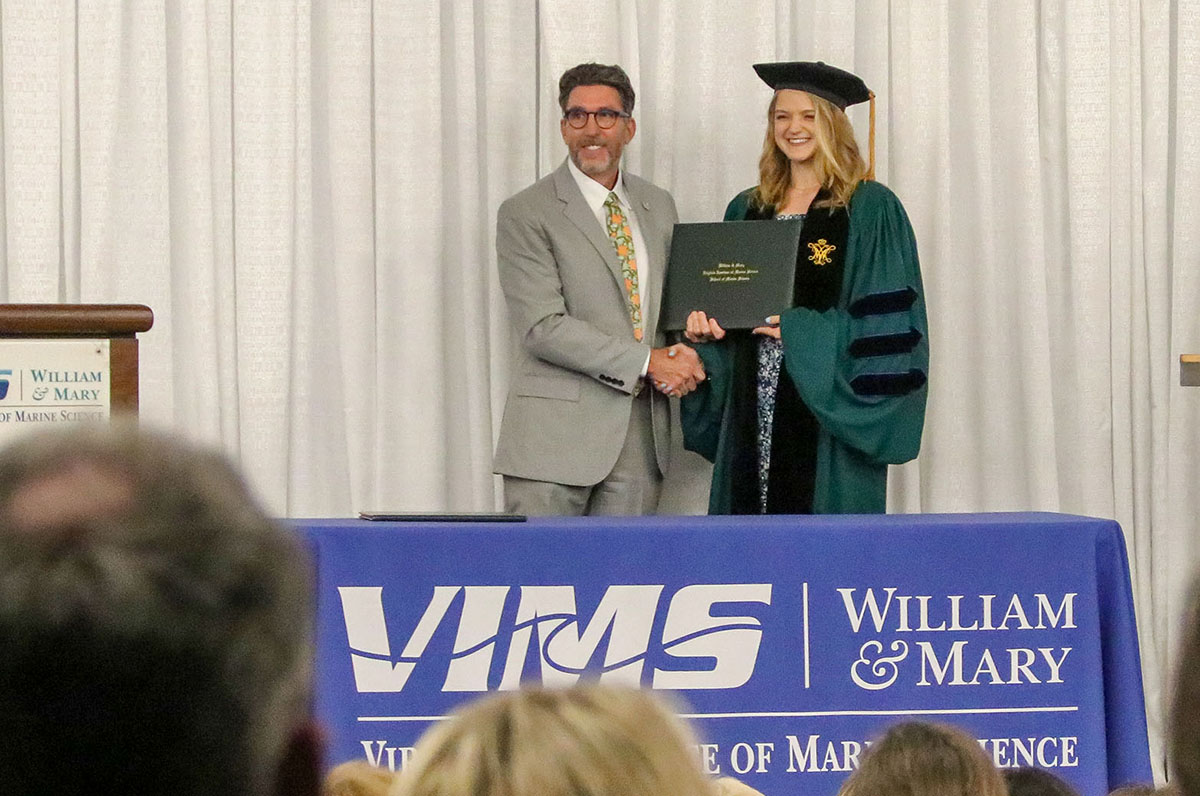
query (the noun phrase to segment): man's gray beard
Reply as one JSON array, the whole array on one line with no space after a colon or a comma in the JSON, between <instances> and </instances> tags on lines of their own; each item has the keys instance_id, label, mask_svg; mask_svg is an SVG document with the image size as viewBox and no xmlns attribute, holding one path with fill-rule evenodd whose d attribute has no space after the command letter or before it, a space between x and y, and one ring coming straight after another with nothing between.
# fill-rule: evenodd
<instances>
[{"instance_id":1,"label":"man's gray beard","mask_svg":"<svg viewBox=\"0 0 1200 796\"><path fill-rule=\"evenodd\" d=\"M611 152L606 149L604 150L609 156L607 162L600 166L587 166L583 163L578 151L571 153L571 158L576 167L583 173L589 177L593 177L597 174L605 172L616 165L616 160L611 156Z\"/></svg>"}]
</instances>

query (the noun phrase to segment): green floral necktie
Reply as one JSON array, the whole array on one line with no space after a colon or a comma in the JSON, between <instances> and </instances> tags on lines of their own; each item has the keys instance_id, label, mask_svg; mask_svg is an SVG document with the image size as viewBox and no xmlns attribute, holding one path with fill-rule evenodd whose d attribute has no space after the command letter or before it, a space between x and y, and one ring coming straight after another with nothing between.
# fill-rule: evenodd
<instances>
[{"instance_id":1,"label":"green floral necktie","mask_svg":"<svg viewBox=\"0 0 1200 796\"><path fill-rule=\"evenodd\" d=\"M616 193L610 192L604 204L606 215L606 228L613 242L621 265L635 339L639 341L643 339L642 317L638 281L638 273L631 230L627 220L621 209Z\"/></svg>"}]
</instances>

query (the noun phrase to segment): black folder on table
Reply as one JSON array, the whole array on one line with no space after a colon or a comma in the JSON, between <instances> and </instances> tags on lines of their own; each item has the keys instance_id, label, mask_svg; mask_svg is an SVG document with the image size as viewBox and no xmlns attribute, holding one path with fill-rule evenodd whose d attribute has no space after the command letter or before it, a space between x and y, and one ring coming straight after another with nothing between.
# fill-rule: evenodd
<instances>
[{"instance_id":1,"label":"black folder on table","mask_svg":"<svg viewBox=\"0 0 1200 796\"><path fill-rule=\"evenodd\" d=\"M526 522L527 516L520 514L497 512L435 513L423 512L387 511L359 511L359 518L363 520L397 522L445 522L456 523L479 522Z\"/></svg>"},{"instance_id":2,"label":"black folder on table","mask_svg":"<svg viewBox=\"0 0 1200 796\"><path fill-rule=\"evenodd\" d=\"M665 279L660 328L670 331L684 329L689 312L699 309L714 318L726 329L747 329L764 325L765 319L792 307L796 262L802 224L800 220L765 220L675 224Z\"/></svg>"}]
</instances>

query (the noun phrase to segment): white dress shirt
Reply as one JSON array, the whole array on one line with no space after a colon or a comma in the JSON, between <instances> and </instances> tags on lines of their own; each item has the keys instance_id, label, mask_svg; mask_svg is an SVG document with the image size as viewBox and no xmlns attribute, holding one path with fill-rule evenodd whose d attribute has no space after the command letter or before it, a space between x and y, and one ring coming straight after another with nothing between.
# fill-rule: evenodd
<instances>
[{"instance_id":1,"label":"white dress shirt","mask_svg":"<svg viewBox=\"0 0 1200 796\"><path fill-rule=\"evenodd\" d=\"M635 259L638 276L638 291L645 320L645 309L649 304L649 275L652 265L648 251L637 220L637 210L624 187L623 174L619 171L615 187L610 191L616 193L619 203L631 229ZM604 204L607 200L610 190L578 169L574 162L568 158L568 167L586 202L591 209L606 236L608 232ZM644 337L643 342L650 346L653 335L653 330L643 328ZM648 352L642 371L643 377L647 373L650 357Z\"/></svg>"}]
</instances>

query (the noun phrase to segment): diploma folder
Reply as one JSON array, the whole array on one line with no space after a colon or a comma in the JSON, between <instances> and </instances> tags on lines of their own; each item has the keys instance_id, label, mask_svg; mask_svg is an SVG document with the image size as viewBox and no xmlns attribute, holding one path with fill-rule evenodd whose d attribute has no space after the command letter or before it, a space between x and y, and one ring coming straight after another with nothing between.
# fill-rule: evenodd
<instances>
[{"instance_id":1,"label":"diploma folder","mask_svg":"<svg viewBox=\"0 0 1200 796\"><path fill-rule=\"evenodd\" d=\"M684 330L689 312L699 310L716 319L724 329L748 329L764 325L766 317L776 315L793 306L795 273L802 223L799 219L675 224L666 274L660 327L666 331Z\"/></svg>"}]
</instances>

